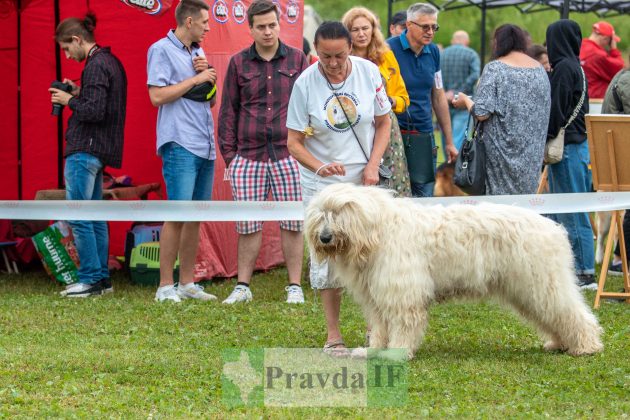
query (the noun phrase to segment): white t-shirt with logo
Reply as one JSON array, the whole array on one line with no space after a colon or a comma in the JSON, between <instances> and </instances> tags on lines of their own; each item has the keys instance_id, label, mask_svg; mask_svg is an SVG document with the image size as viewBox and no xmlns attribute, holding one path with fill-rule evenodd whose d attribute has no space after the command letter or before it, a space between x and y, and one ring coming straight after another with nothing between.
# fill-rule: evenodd
<instances>
[{"instance_id":1,"label":"white t-shirt with logo","mask_svg":"<svg viewBox=\"0 0 630 420\"><path fill-rule=\"evenodd\" d=\"M347 173L345 177L334 176L318 179L321 184L344 182L361 183L363 171L367 161L348 123L349 119L365 153L370 157L375 133L374 117L388 114L391 108L378 67L370 61L351 55L352 69L345 83L333 84L334 94L317 65L312 65L303 72L295 82L289 102L286 127L302 132L310 125L314 129L314 134L305 138L305 148L323 163L339 162L344 164ZM314 172L300 165L301 178L309 182L314 181L316 176ZM340 103L344 106L341 110Z\"/></svg>"}]
</instances>

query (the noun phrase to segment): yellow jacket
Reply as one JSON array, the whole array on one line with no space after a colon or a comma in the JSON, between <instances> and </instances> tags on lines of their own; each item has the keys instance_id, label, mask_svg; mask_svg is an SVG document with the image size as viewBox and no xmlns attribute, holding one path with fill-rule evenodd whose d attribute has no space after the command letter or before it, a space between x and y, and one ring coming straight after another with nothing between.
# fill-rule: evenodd
<instances>
[{"instance_id":1,"label":"yellow jacket","mask_svg":"<svg viewBox=\"0 0 630 420\"><path fill-rule=\"evenodd\" d=\"M409 95L406 89L404 81L400 72L400 68L395 57L393 52L389 50L382 56L382 60L379 66L380 72L386 82L386 91L389 96L396 99L396 105L393 111L398 114L404 112L407 107L410 103Z\"/></svg>"}]
</instances>

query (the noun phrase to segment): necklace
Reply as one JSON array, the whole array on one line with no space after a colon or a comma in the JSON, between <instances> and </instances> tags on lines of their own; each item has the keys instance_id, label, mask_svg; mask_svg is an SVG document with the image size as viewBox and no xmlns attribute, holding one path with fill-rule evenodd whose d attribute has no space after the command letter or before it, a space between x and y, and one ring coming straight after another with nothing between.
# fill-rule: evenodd
<instances>
[{"instance_id":1,"label":"necklace","mask_svg":"<svg viewBox=\"0 0 630 420\"><path fill-rule=\"evenodd\" d=\"M348 77L349 69L350 65L346 62L346 70L343 82L337 88L333 87L333 86L320 63L317 64L321 67L320 68L321 72L325 79L330 90L334 92L335 92L342 89L345 85Z\"/></svg>"}]
</instances>

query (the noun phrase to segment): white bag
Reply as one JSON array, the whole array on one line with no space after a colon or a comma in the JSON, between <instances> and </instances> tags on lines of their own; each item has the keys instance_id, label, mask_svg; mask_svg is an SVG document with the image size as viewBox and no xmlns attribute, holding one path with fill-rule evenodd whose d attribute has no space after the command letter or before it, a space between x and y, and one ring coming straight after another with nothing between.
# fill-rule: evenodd
<instances>
[{"instance_id":1,"label":"white bag","mask_svg":"<svg viewBox=\"0 0 630 420\"><path fill-rule=\"evenodd\" d=\"M569 120L564 127L561 128L557 136L547 142L545 146L544 159L544 164L554 164L560 162L563 156L565 129L572 123L579 113L580 109L581 109L585 98L586 88L586 79L582 68L580 67L583 79L583 87L580 99Z\"/></svg>"},{"instance_id":2,"label":"white bag","mask_svg":"<svg viewBox=\"0 0 630 420\"><path fill-rule=\"evenodd\" d=\"M565 130L564 126L560 131L556 137L548 141L545 146L544 161L545 164L553 164L557 163L561 161L563 156Z\"/></svg>"}]
</instances>

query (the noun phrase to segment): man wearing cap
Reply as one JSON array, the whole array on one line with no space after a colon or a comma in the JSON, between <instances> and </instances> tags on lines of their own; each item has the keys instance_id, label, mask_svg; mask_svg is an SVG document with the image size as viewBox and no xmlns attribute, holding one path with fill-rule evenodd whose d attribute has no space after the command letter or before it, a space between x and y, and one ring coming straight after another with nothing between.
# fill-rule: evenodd
<instances>
[{"instance_id":1,"label":"man wearing cap","mask_svg":"<svg viewBox=\"0 0 630 420\"><path fill-rule=\"evenodd\" d=\"M406 28L407 14L406 10L395 13L391 18L389 29L390 34L392 37L399 36Z\"/></svg>"},{"instance_id":2,"label":"man wearing cap","mask_svg":"<svg viewBox=\"0 0 630 420\"><path fill-rule=\"evenodd\" d=\"M593 25L592 32L588 39L583 40L581 47L580 56L581 63L588 82L588 94L590 99L600 99L604 98L607 87L612 79L624 66L624 62L620 52L617 48L617 43L620 39L615 33L614 27L609 23L601 20Z\"/></svg>"}]
</instances>

